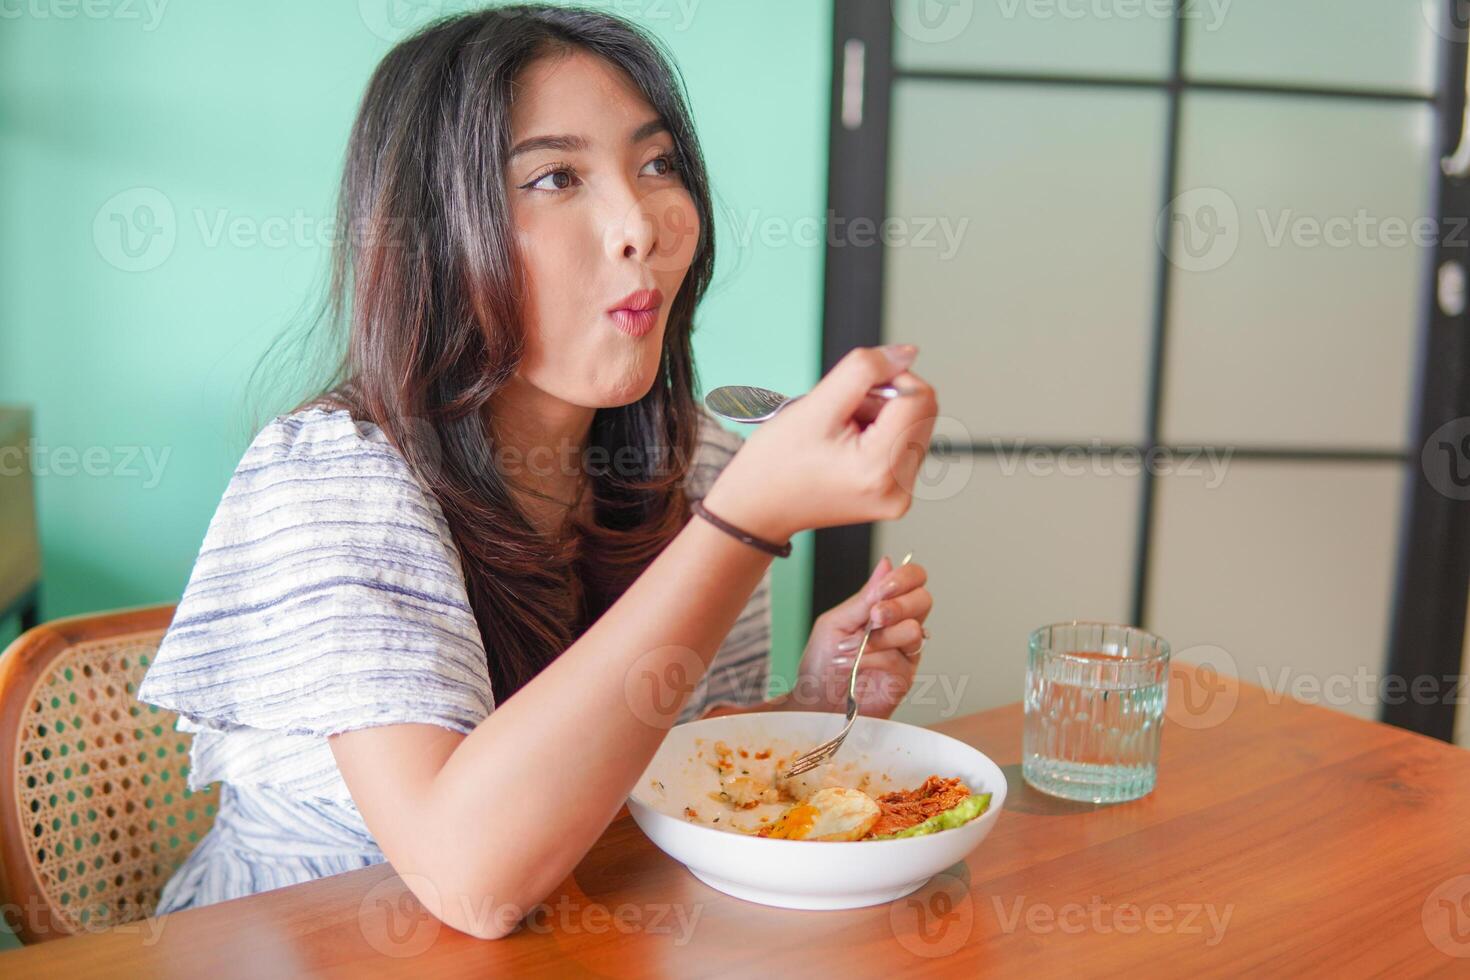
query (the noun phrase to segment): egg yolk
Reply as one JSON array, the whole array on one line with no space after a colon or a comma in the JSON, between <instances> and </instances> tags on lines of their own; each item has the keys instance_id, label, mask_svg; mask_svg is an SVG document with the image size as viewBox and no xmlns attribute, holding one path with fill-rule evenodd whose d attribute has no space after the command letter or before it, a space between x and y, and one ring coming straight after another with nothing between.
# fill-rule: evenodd
<instances>
[{"instance_id":1,"label":"egg yolk","mask_svg":"<svg viewBox=\"0 0 1470 980\"><path fill-rule=\"evenodd\" d=\"M813 806L806 804L795 805L779 818L775 824L762 830L761 835L772 838L797 840L802 839L810 832L818 810Z\"/></svg>"}]
</instances>

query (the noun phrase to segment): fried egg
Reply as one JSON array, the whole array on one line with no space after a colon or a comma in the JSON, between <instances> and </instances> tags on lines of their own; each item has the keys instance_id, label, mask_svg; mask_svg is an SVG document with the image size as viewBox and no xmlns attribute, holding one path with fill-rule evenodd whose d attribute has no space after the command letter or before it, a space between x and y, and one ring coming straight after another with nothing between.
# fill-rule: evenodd
<instances>
[{"instance_id":1,"label":"fried egg","mask_svg":"<svg viewBox=\"0 0 1470 980\"><path fill-rule=\"evenodd\" d=\"M772 824L760 831L760 836L780 839L818 841L855 841L864 837L880 818L881 810L873 799L859 790L839 787L829 787L817 791L804 801L791 807Z\"/></svg>"}]
</instances>

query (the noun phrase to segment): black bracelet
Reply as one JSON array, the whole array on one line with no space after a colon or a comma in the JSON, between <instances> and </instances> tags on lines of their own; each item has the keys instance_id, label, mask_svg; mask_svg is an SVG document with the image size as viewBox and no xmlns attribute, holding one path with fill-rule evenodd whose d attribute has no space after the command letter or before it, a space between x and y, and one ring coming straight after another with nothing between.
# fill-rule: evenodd
<instances>
[{"instance_id":1,"label":"black bracelet","mask_svg":"<svg viewBox=\"0 0 1470 980\"><path fill-rule=\"evenodd\" d=\"M746 544L777 557L788 558L792 551L792 545L789 541L783 545L778 545L749 533L727 522L710 512L704 505L702 499L692 499L690 505L693 512L721 530Z\"/></svg>"}]
</instances>

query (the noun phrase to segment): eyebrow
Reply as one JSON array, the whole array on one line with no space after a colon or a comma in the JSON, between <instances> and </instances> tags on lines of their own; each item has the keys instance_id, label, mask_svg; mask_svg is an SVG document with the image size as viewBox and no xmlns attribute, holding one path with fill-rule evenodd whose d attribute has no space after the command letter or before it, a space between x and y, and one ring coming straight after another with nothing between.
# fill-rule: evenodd
<instances>
[{"instance_id":1,"label":"eyebrow","mask_svg":"<svg viewBox=\"0 0 1470 980\"><path fill-rule=\"evenodd\" d=\"M525 153L541 150L553 150L567 152L576 152L585 151L590 144L584 137L573 135L546 135L528 138L515 145L510 154L510 159ZM629 144L636 144L660 132L669 132L668 127L662 119L653 119L641 125L634 131L629 140Z\"/></svg>"}]
</instances>

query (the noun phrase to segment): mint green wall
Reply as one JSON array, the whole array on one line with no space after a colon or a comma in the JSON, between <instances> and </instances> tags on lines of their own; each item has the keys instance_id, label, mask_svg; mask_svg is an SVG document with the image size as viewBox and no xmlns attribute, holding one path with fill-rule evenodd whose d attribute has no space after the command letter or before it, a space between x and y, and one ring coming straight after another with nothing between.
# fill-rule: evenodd
<instances>
[{"instance_id":1,"label":"mint green wall","mask_svg":"<svg viewBox=\"0 0 1470 980\"><path fill-rule=\"evenodd\" d=\"M16 15L0 33L0 401L35 405L39 444L104 454L116 470L130 447L142 447L164 466L155 486L140 455L137 475L48 472L37 477L46 565L44 616L175 599L181 590L212 510L248 438L243 386L248 369L317 283L327 255L321 244L350 118L370 70L388 48L387 3L258 1L246 4L172 0L155 21L141 2L135 19ZM687 78L721 207L719 275L698 323L697 354L705 385L751 380L798 391L819 376L821 248L782 241L782 229L824 210L830 3L774 0L616 0L603 5L651 28L670 45ZM146 200L144 194L173 208L174 246L159 236L141 260L168 257L146 271L127 271L111 215ZM788 664L799 651L808 599L809 541L776 571L777 658Z\"/></svg>"}]
</instances>

